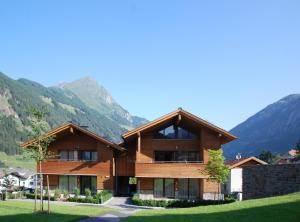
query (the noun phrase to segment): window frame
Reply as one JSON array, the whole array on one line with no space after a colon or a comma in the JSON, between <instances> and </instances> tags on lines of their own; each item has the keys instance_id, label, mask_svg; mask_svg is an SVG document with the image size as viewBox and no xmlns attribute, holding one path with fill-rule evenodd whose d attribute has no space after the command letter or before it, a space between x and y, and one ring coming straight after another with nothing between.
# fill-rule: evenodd
<instances>
[{"instance_id":1,"label":"window frame","mask_svg":"<svg viewBox=\"0 0 300 222\"><path fill-rule=\"evenodd\" d=\"M63 150L59 150L59 160L62 161L70 161L68 162L74 161L91 162L97 162L99 158L98 157L98 151L96 150L69 150L61 149ZM61 159L61 152L66 152L67 154L67 158L65 159ZM85 159L82 158L82 154L85 152L89 154L89 158ZM73 153L71 156L70 153ZM72 156L72 158L69 157Z\"/></svg>"},{"instance_id":2,"label":"window frame","mask_svg":"<svg viewBox=\"0 0 300 222\"><path fill-rule=\"evenodd\" d=\"M152 134L152 139L157 140L187 140L189 141L194 140L198 140L199 138L199 136L195 133L192 131L185 128L181 126L178 126L174 124L172 124L154 131ZM173 127L174 133L174 138L168 138L166 135L162 134L159 133L162 131L164 131L170 127ZM179 131L180 129L185 131L188 134L186 135L190 135L190 138L180 138L179 135ZM165 135L163 136L159 137L159 135Z\"/></svg>"}]
</instances>

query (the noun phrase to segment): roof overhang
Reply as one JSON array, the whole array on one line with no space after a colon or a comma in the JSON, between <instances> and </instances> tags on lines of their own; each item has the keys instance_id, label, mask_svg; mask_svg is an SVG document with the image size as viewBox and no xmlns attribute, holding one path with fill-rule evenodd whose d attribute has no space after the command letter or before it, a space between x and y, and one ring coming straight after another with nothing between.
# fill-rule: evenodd
<instances>
[{"instance_id":1,"label":"roof overhang","mask_svg":"<svg viewBox=\"0 0 300 222\"><path fill-rule=\"evenodd\" d=\"M69 129L72 133L74 129L79 131L92 138L107 145L108 147L113 148L117 150L123 151L126 150L126 149L110 141L105 139L91 131L88 130L73 123L66 123L61 126L54 129L43 135L41 136L44 138L51 137L49 136L54 136L64 131ZM32 145L35 141L36 140L30 140L20 145L22 148L26 148Z\"/></svg>"},{"instance_id":2,"label":"roof overhang","mask_svg":"<svg viewBox=\"0 0 300 222\"><path fill-rule=\"evenodd\" d=\"M238 138L225 130L215 125L184 110L180 108L175 111L161 117L146 124L142 126L129 131L123 134L122 136L125 141L145 131L153 128L170 120L175 117L178 117L178 122L183 117L184 117L189 120L195 122L198 126L203 127L205 127L217 133L221 136L225 138L225 143L229 142Z\"/></svg>"}]
</instances>

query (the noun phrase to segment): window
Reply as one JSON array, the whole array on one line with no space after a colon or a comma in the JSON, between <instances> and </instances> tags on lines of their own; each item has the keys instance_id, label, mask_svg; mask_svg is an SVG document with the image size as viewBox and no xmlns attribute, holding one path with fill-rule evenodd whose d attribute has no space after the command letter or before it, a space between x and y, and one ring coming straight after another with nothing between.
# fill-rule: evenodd
<instances>
[{"instance_id":1,"label":"window","mask_svg":"<svg viewBox=\"0 0 300 222\"><path fill-rule=\"evenodd\" d=\"M87 151L82 151L81 156L81 160L88 161L92 160L91 159L91 152Z\"/></svg>"},{"instance_id":2,"label":"window","mask_svg":"<svg viewBox=\"0 0 300 222\"><path fill-rule=\"evenodd\" d=\"M60 159L63 160L68 160L68 151L60 151Z\"/></svg>"},{"instance_id":3,"label":"window","mask_svg":"<svg viewBox=\"0 0 300 222\"><path fill-rule=\"evenodd\" d=\"M75 192L75 188L77 188L77 176L68 176L62 175L64 176L59 176L59 189L62 191L69 191L67 192L73 193Z\"/></svg>"},{"instance_id":4,"label":"window","mask_svg":"<svg viewBox=\"0 0 300 222\"><path fill-rule=\"evenodd\" d=\"M164 182L163 184L163 179L154 179L154 197L163 197L163 186Z\"/></svg>"},{"instance_id":5,"label":"window","mask_svg":"<svg viewBox=\"0 0 300 222\"><path fill-rule=\"evenodd\" d=\"M175 158L174 156L175 152L171 151L155 151L155 161L172 161L176 160L173 158Z\"/></svg>"},{"instance_id":6,"label":"window","mask_svg":"<svg viewBox=\"0 0 300 222\"><path fill-rule=\"evenodd\" d=\"M193 139L197 139L197 136L193 133L181 127L175 125L171 125L154 133L153 138L156 139L187 139L191 140Z\"/></svg>"},{"instance_id":7,"label":"window","mask_svg":"<svg viewBox=\"0 0 300 222\"><path fill-rule=\"evenodd\" d=\"M157 162L199 162L200 160L200 153L197 151L155 151L154 156L154 160Z\"/></svg>"},{"instance_id":8,"label":"window","mask_svg":"<svg viewBox=\"0 0 300 222\"><path fill-rule=\"evenodd\" d=\"M178 196L181 199L187 199L187 198L191 199L195 199L199 197L199 179L192 179L182 178L184 179L179 179L178 182L179 189Z\"/></svg>"},{"instance_id":9,"label":"window","mask_svg":"<svg viewBox=\"0 0 300 222\"><path fill-rule=\"evenodd\" d=\"M188 197L188 187L189 189L188 183L188 179L178 179L179 189L179 190L178 194L179 198L183 199L187 199Z\"/></svg>"},{"instance_id":10,"label":"window","mask_svg":"<svg viewBox=\"0 0 300 222\"><path fill-rule=\"evenodd\" d=\"M199 180L197 179L189 179L189 198L192 199L196 199L199 195Z\"/></svg>"},{"instance_id":11,"label":"window","mask_svg":"<svg viewBox=\"0 0 300 222\"><path fill-rule=\"evenodd\" d=\"M79 160L86 161L97 161L97 152L95 151L85 151L69 150L71 151L62 150L59 154L61 160L70 161L75 161Z\"/></svg>"},{"instance_id":12,"label":"window","mask_svg":"<svg viewBox=\"0 0 300 222\"><path fill-rule=\"evenodd\" d=\"M80 160L87 161L97 161L98 157L97 159L97 152L95 151L81 151Z\"/></svg>"},{"instance_id":13,"label":"window","mask_svg":"<svg viewBox=\"0 0 300 222\"><path fill-rule=\"evenodd\" d=\"M81 194L85 194L85 189L87 188L91 190L93 194L94 193L98 192L97 191L97 177L95 176L80 176L80 190Z\"/></svg>"},{"instance_id":14,"label":"window","mask_svg":"<svg viewBox=\"0 0 300 222\"><path fill-rule=\"evenodd\" d=\"M165 190L165 197L169 198L173 198L175 197L174 190L174 179L165 179L165 186L164 184Z\"/></svg>"}]
</instances>

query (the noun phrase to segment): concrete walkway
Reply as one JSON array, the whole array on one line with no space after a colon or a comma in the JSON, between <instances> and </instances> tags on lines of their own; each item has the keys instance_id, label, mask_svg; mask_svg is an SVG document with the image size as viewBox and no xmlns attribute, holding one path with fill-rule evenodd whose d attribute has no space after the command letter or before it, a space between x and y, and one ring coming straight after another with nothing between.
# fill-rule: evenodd
<instances>
[{"instance_id":1,"label":"concrete walkway","mask_svg":"<svg viewBox=\"0 0 300 222\"><path fill-rule=\"evenodd\" d=\"M133 206L130 202L130 198L124 197L113 197L112 199L101 205L109 208L116 209L116 211L115 212L111 212L107 214L94 217L91 217L83 220L77 221L80 222L118 222L123 218L127 217L132 214L142 209L153 209L153 208Z\"/></svg>"}]
</instances>

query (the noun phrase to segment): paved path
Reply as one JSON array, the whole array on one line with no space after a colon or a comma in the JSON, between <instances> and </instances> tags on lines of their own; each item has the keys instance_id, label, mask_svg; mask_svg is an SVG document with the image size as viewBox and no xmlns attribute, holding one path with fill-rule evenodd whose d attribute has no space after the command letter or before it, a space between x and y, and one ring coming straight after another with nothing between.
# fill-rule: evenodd
<instances>
[{"instance_id":1,"label":"paved path","mask_svg":"<svg viewBox=\"0 0 300 222\"><path fill-rule=\"evenodd\" d=\"M111 212L107 214L101 216L91 217L83 220L77 221L80 222L118 222L123 218L127 217L132 214L142 209L153 209L151 208L141 207L135 206L130 204L130 198L124 197L114 197L106 203L101 206L104 206L110 208L116 209L116 211L115 212Z\"/></svg>"}]
</instances>

